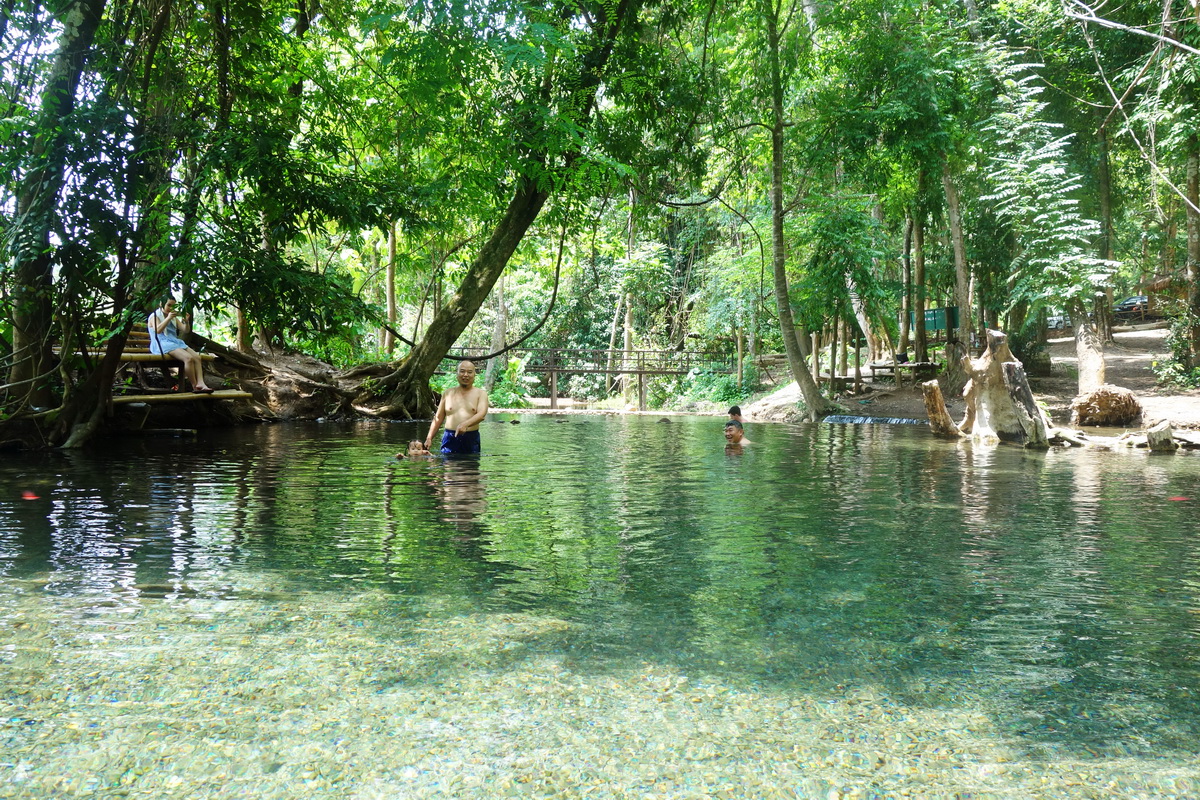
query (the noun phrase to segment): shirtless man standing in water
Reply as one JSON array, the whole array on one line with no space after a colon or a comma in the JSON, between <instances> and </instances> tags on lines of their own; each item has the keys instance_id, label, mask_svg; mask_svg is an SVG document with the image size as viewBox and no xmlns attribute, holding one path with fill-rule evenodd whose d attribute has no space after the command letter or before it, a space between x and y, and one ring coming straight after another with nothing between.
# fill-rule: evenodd
<instances>
[{"instance_id":1,"label":"shirtless man standing in water","mask_svg":"<svg viewBox=\"0 0 1200 800\"><path fill-rule=\"evenodd\" d=\"M453 454L480 453L480 436L477 425L485 418L488 408L488 398L484 389L475 387L476 367L471 361L461 361L457 370L458 386L448 389L443 395L431 424L425 443L426 448L431 448L434 436L444 420L446 428L443 434L440 448L442 453Z\"/></svg>"}]
</instances>

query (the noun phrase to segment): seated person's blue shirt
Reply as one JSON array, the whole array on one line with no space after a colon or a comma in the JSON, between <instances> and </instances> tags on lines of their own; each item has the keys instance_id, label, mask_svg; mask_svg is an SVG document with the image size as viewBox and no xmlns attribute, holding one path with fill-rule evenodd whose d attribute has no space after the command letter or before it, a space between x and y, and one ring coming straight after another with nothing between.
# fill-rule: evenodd
<instances>
[{"instance_id":1,"label":"seated person's blue shirt","mask_svg":"<svg viewBox=\"0 0 1200 800\"><path fill-rule=\"evenodd\" d=\"M477 454L481 452L481 439L479 430L456 432L446 429L443 433L441 447L441 452L445 454Z\"/></svg>"}]
</instances>

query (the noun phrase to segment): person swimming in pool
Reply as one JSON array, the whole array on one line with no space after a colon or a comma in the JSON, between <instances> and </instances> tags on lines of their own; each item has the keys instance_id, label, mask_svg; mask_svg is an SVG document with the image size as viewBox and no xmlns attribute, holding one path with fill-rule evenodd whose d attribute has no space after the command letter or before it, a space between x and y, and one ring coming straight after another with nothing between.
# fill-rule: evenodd
<instances>
[{"instance_id":1,"label":"person swimming in pool","mask_svg":"<svg viewBox=\"0 0 1200 800\"><path fill-rule=\"evenodd\" d=\"M478 427L488 412L488 395L482 388L475 387L476 367L473 362L464 360L458 364L457 375L458 385L449 389L443 394L424 443L427 449L432 446L433 438L444 420L446 426L441 441L441 452L448 454L477 454L482 450Z\"/></svg>"}]
</instances>

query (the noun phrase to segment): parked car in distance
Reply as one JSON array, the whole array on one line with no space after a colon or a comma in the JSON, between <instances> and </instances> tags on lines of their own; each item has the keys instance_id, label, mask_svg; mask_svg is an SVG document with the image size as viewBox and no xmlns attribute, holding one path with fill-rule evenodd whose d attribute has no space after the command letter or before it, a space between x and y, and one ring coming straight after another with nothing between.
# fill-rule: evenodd
<instances>
[{"instance_id":1,"label":"parked car in distance","mask_svg":"<svg viewBox=\"0 0 1200 800\"><path fill-rule=\"evenodd\" d=\"M1068 315L1059 313L1060 314L1051 314L1047 316L1047 328L1054 330L1063 330L1071 325Z\"/></svg>"},{"instance_id":2,"label":"parked car in distance","mask_svg":"<svg viewBox=\"0 0 1200 800\"><path fill-rule=\"evenodd\" d=\"M1145 294L1128 297L1114 305L1112 312L1114 320L1125 321L1139 320L1147 317L1148 307L1148 298Z\"/></svg>"}]
</instances>

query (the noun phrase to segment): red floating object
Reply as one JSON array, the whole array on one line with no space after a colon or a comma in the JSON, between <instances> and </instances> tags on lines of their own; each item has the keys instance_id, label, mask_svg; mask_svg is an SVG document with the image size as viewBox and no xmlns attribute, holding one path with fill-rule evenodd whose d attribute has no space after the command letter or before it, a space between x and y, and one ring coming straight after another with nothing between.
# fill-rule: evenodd
<instances>
[{"instance_id":1,"label":"red floating object","mask_svg":"<svg viewBox=\"0 0 1200 800\"><path fill-rule=\"evenodd\" d=\"M1190 501L1191 498L1180 496L1175 496L1167 499L1170 501Z\"/></svg>"},{"instance_id":2,"label":"red floating object","mask_svg":"<svg viewBox=\"0 0 1200 800\"><path fill-rule=\"evenodd\" d=\"M40 499L39 496L32 491L28 490L24 490L22 493L22 498L25 500L33 500Z\"/></svg>"}]
</instances>

